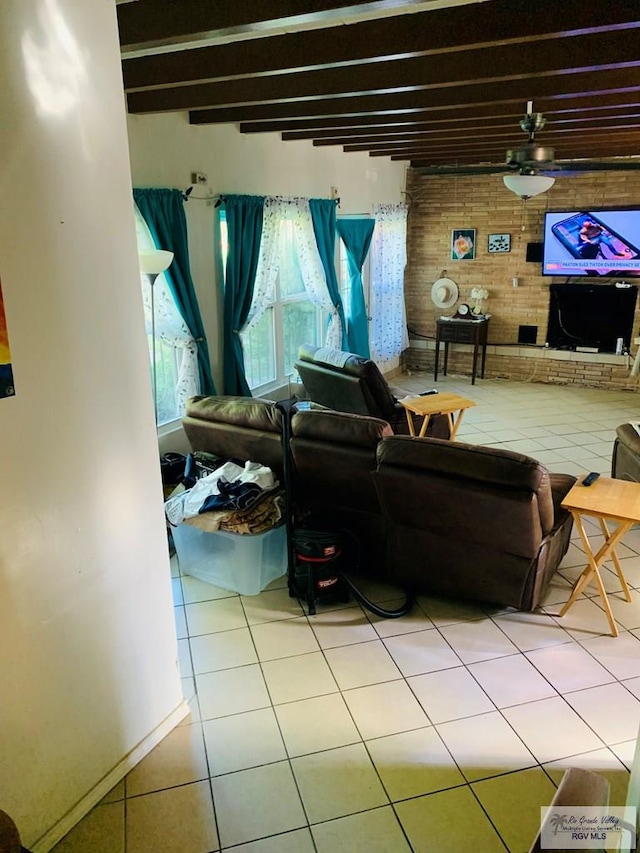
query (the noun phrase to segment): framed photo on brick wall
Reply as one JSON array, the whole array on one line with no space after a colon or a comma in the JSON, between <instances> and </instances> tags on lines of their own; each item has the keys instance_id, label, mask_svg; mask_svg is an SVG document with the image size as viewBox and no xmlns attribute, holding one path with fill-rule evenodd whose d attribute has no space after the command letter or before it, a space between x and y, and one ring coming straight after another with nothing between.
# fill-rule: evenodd
<instances>
[{"instance_id":1,"label":"framed photo on brick wall","mask_svg":"<svg viewBox=\"0 0 640 853\"><path fill-rule=\"evenodd\" d=\"M451 260L471 260L475 258L476 229L453 229L451 241Z\"/></svg>"},{"instance_id":2,"label":"framed photo on brick wall","mask_svg":"<svg viewBox=\"0 0 640 853\"><path fill-rule=\"evenodd\" d=\"M506 253L510 252L511 242L511 234L489 234L488 239L488 253Z\"/></svg>"}]
</instances>

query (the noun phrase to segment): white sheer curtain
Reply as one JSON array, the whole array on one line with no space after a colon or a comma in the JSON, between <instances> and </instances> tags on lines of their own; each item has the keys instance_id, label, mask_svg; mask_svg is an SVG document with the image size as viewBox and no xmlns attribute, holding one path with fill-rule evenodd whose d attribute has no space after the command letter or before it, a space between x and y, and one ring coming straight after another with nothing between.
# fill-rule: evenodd
<instances>
[{"instance_id":1,"label":"white sheer curtain","mask_svg":"<svg viewBox=\"0 0 640 853\"><path fill-rule=\"evenodd\" d=\"M159 274L153 286L156 346L161 350L157 355L158 373L158 422L162 423L179 418L184 414L187 399L199 393L200 389L196 344L177 308L164 274ZM148 227L138 208L134 204L138 251L151 251L156 248ZM145 276L141 276L146 330L149 340L152 332L151 289ZM164 357L163 348L170 356Z\"/></svg>"},{"instance_id":2,"label":"white sheer curtain","mask_svg":"<svg viewBox=\"0 0 640 853\"><path fill-rule=\"evenodd\" d=\"M246 325L242 331L246 333L256 324L266 309L275 300L275 285L279 267L279 260L282 256L284 238L282 224L285 220L291 220L293 224L294 245L305 290L311 302L331 317L324 344L328 347L339 348L341 341L341 328L338 313L330 298L321 259L317 247L308 200L304 198L267 197L264 204L262 236L252 303Z\"/></svg>"},{"instance_id":3,"label":"white sheer curtain","mask_svg":"<svg viewBox=\"0 0 640 853\"><path fill-rule=\"evenodd\" d=\"M404 295L404 271L406 264L406 243L407 207L403 204L374 204L373 215L376 221L370 255L370 312L371 316L370 343L372 358L377 361L384 361L398 356L409 346Z\"/></svg>"}]
</instances>

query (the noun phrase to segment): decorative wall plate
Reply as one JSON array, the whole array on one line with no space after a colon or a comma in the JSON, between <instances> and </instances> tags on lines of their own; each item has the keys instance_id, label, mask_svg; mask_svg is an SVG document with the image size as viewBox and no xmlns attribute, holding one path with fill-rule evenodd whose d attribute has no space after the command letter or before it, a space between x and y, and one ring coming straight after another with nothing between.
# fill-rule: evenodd
<instances>
[{"instance_id":1,"label":"decorative wall plate","mask_svg":"<svg viewBox=\"0 0 640 853\"><path fill-rule=\"evenodd\" d=\"M448 308L454 305L458 298L458 288L456 283L449 278L443 277L436 280L432 286L431 295L432 300L435 306L439 308Z\"/></svg>"},{"instance_id":2,"label":"decorative wall plate","mask_svg":"<svg viewBox=\"0 0 640 853\"><path fill-rule=\"evenodd\" d=\"M511 238L510 234L490 234L488 237L488 249L489 253L506 253L510 252L510 248Z\"/></svg>"}]
</instances>

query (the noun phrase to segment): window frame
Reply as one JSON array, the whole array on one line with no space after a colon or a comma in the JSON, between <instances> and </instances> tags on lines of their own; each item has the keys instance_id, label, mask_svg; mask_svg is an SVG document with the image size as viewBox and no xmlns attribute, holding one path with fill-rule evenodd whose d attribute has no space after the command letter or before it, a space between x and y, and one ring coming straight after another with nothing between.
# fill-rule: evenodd
<instances>
[{"instance_id":1,"label":"window frame","mask_svg":"<svg viewBox=\"0 0 640 853\"><path fill-rule=\"evenodd\" d=\"M248 369L247 348L247 340L255 326L247 332L239 332L243 351L246 380L251 393L257 396L268 394L297 381L295 368L288 373L285 358L284 307L298 303L309 303L315 315L315 345L321 345L329 318L323 310L313 303L308 294L301 279L301 290L282 296L280 268L276 276L274 298L266 307L258 323L262 322L263 318L268 312L272 312L272 330L271 347L275 376L265 381L252 386ZM225 212L220 210L219 222L223 264L223 273L226 272L226 260L228 241ZM299 343L312 343L306 340Z\"/></svg>"}]
</instances>

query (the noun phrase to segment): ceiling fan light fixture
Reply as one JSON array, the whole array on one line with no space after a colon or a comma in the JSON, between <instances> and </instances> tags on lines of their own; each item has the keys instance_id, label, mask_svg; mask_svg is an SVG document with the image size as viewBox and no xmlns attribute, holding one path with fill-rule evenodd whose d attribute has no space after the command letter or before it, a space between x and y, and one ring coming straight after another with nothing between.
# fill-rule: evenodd
<instances>
[{"instance_id":1,"label":"ceiling fan light fixture","mask_svg":"<svg viewBox=\"0 0 640 853\"><path fill-rule=\"evenodd\" d=\"M538 175L533 175L511 174L503 176L503 182L508 189L523 199L527 199L541 194L549 190L555 182L555 178Z\"/></svg>"}]
</instances>

